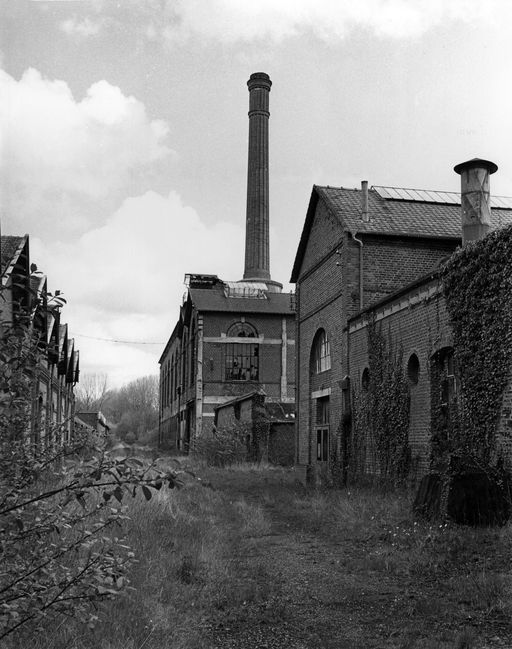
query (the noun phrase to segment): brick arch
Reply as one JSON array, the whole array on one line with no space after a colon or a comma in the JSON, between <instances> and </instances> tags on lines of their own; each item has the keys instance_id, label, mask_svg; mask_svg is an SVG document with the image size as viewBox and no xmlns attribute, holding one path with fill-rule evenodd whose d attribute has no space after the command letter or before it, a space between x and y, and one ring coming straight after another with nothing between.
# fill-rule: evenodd
<instances>
[{"instance_id":1,"label":"brick arch","mask_svg":"<svg viewBox=\"0 0 512 649\"><path fill-rule=\"evenodd\" d=\"M328 371L331 367L330 343L330 339L325 328L320 326L315 333L310 347L309 366L309 373L310 377L325 371Z\"/></svg>"},{"instance_id":2,"label":"brick arch","mask_svg":"<svg viewBox=\"0 0 512 649\"><path fill-rule=\"evenodd\" d=\"M258 333L256 327L249 322L245 321L237 320L232 323L228 328L227 332L227 336L232 337L243 337L258 338Z\"/></svg>"}]
</instances>

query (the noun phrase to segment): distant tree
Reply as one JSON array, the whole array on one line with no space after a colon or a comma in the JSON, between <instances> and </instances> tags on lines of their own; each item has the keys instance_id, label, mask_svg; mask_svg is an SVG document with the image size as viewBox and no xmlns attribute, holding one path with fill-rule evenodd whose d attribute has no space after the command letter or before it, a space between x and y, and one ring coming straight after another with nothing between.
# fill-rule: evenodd
<instances>
[{"instance_id":1,"label":"distant tree","mask_svg":"<svg viewBox=\"0 0 512 649\"><path fill-rule=\"evenodd\" d=\"M109 413L116 413L117 433L122 439L128 433L133 433L137 439L157 426L158 422L158 410L159 400L158 396L159 386L158 375L149 375L138 378L110 394L104 411L108 418Z\"/></svg>"},{"instance_id":2,"label":"distant tree","mask_svg":"<svg viewBox=\"0 0 512 649\"><path fill-rule=\"evenodd\" d=\"M79 383L75 389L76 407L77 412L97 411L102 409L109 396L108 381L107 373L86 373L81 375Z\"/></svg>"}]
</instances>

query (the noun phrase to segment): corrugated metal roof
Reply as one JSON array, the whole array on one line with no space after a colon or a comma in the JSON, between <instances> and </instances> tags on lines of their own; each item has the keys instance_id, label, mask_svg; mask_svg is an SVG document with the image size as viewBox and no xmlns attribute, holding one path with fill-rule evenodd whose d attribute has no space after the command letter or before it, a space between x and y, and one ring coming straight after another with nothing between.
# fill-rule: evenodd
<instances>
[{"instance_id":1,"label":"corrugated metal roof","mask_svg":"<svg viewBox=\"0 0 512 649\"><path fill-rule=\"evenodd\" d=\"M378 186L373 186L371 190L375 190L383 199L411 201L441 203L460 205L461 203L460 193L443 191L392 187ZM490 200L491 208L495 208L512 209L512 197L497 196L491 195Z\"/></svg>"}]
</instances>

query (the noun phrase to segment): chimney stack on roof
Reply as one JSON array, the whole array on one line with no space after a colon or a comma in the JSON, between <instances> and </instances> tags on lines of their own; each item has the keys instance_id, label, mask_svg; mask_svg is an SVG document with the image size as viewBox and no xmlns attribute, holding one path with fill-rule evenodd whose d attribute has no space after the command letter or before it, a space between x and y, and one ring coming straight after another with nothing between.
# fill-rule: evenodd
<instances>
[{"instance_id":1,"label":"chimney stack on roof","mask_svg":"<svg viewBox=\"0 0 512 649\"><path fill-rule=\"evenodd\" d=\"M491 231L490 184L489 179L490 175L496 172L498 168L496 164L490 161L475 158L459 164L454 167L454 171L461 175L461 203L462 233L463 245L468 241L480 239Z\"/></svg>"},{"instance_id":2,"label":"chimney stack on roof","mask_svg":"<svg viewBox=\"0 0 512 649\"><path fill-rule=\"evenodd\" d=\"M265 282L271 292L280 292L282 285L271 280L269 265L269 107L269 95L272 83L267 73L258 72L251 75L247 83L249 91L249 138L246 228L245 263L243 281Z\"/></svg>"}]
</instances>

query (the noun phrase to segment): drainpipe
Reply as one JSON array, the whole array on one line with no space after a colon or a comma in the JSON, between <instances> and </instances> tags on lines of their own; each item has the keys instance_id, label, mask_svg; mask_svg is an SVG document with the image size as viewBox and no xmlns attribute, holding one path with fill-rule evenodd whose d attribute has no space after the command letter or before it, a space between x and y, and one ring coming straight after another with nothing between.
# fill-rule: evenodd
<instances>
[{"instance_id":1,"label":"drainpipe","mask_svg":"<svg viewBox=\"0 0 512 649\"><path fill-rule=\"evenodd\" d=\"M366 180L361 181L362 203L362 209L361 218L363 222L369 222L368 195L368 181Z\"/></svg>"},{"instance_id":2,"label":"drainpipe","mask_svg":"<svg viewBox=\"0 0 512 649\"><path fill-rule=\"evenodd\" d=\"M360 310L362 310L364 301L363 296L363 244L362 240L358 239L355 233L351 231L350 233L354 241L359 244L359 295L360 301L359 299L360 305L359 303Z\"/></svg>"}]
</instances>

